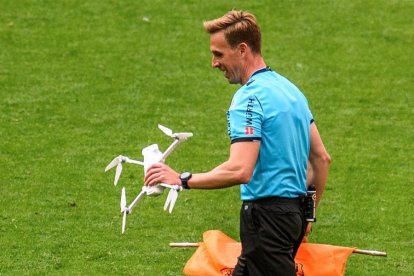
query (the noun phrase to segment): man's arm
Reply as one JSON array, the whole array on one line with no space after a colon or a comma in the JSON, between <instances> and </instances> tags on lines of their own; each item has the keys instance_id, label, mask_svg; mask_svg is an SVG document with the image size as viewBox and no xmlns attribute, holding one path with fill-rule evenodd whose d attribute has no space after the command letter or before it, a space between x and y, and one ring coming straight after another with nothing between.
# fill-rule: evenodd
<instances>
[{"instance_id":1,"label":"man's arm","mask_svg":"<svg viewBox=\"0 0 414 276\"><path fill-rule=\"evenodd\" d=\"M193 189L216 189L228 187L241 184L248 183L253 173L258 156L260 147L260 142L256 141L250 142L241 142L233 143L230 148L230 154L229 159L209 172L194 174L188 182L189 187ZM151 186L159 183L163 183L181 185L178 173L165 164L159 163L153 165L149 168L145 177L145 185Z\"/></svg>"},{"instance_id":2,"label":"man's arm","mask_svg":"<svg viewBox=\"0 0 414 276\"><path fill-rule=\"evenodd\" d=\"M324 146L315 123L312 123L310 129L310 149L309 160L310 166L308 166L308 179L307 184L315 187L317 200L316 201L316 206L318 206L324 192L328 174L329 167L331 162L331 158Z\"/></svg>"}]
</instances>

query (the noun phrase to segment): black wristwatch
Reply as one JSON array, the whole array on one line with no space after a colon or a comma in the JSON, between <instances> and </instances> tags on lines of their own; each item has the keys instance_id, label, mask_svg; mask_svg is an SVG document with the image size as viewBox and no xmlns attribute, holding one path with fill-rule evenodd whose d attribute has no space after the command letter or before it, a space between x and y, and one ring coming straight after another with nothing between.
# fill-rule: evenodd
<instances>
[{"instance_id":1,"label":"black wristwatch","mask_svg":"<svg viewBox=\"0 0 414 276\"><path fill-rule=\"evenodd\" d=\"M180 174L181 185L183 188L184 189L190 189L190 187L188 185L188 181L191 179L192 175L190 172L184 172Z\"/></svg>"}]
</instances>

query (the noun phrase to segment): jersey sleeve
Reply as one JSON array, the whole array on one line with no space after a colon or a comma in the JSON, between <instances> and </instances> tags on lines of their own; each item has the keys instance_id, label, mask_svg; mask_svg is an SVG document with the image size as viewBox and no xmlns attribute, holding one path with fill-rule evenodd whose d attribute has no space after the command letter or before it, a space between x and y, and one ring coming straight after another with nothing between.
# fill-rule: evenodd
<instances>
[{"instance_id":1,"label":"jersey sleeve","mask_svg":"<svg viewBox=\"0 0 414 276\"><path fill-rule=\"evenodd\" d=\"M261 129L263 118L263 112L262 107L258 99L254 94L245 92L243 93L237 93L234 97L231 105L227 113L228 129L228 133L230 137L232 143L244 141L261 141Z\"/></svg>"},{"instance_id":2,"label":"jersey sleeve","mask_svg":"<svg viewBox=\"0 0 414 276\"><path fill-rule=\"evenodd\" d=\"M310 109L309 104L307 99L305 98L306 109L308 118L309 118L309 124L315 123L314 122L314 120L313 115Z\"/></svg>"}]
</instances>

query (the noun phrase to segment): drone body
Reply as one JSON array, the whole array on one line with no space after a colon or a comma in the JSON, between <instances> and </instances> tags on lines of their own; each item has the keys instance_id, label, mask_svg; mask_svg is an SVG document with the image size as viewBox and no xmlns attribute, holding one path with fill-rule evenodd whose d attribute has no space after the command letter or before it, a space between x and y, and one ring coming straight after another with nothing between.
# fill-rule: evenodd
<instances>
[{"instance_id":1,"label":"drone body","mask_svg":"<svg viewBox=\"0 0 414 276\"><path fill-rule=\"evenodd\" d=\"M146 173L150 166L156 163L161 162L162 157L162 153L159 149L157 144L154 144L147 147L142 150L142 154L144 158L144 171L146 175ZM163 193L164 187L159 184L154 186L148 187L146 188L147 192L146 192L148 196L157 196Z\"/></svg>"},{"instance_id":2,"label":"drone body","mask_svg":"<svg viewBox=\"0 0 414 276\"><path fill-rule=\"evenodd\" d=\"M155 163L164 162L167 157L175 148L179 144L194 134L190 133L173 133L172 130L161 125L157 126L167 135L175 139L173 142L164 153L160 151L157 144L153 144L143 149L142 154L144 158L143 162L131 159L128 157L120 155L111 161L105 169L105 172L116 166L116 170L114 184L116 187L122 172L122 163L127 163L144 166L144 173L146 173L149 167ZM149 187L150 186L143 186L141 191L129 206L127 206L126 193L125 187L122 188L120 205L123 216L122 223L122 233L124 233L126 224L126 216L131 213L136 204L142 199L144 195L151 196L160 196L166 188L171 189L164 205L164 210L169 209L169 213L171 213L178 196L178 192L182 190L182 187L178 185L171 185L162 183L157 185Z\"/></svg>"}]
</instances>

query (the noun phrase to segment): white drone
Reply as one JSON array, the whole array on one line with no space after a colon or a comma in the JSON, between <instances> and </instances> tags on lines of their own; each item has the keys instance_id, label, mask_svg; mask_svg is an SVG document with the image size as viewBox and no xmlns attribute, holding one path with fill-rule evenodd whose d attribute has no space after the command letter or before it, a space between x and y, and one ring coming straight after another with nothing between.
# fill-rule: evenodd
<instances>
[{"instance_id":1,"label":"white drone","mask_svg":"<svg viewBox=\"0 0 414 276\"><path fill-rule=\"evenodd\" d=\"M142 154L144 157L144 162L133 160L128 157L120 155L111 161L105 169L105 172L116 166L116 170L114 184L116 187L122 172L122 163L127 163L144 166L144 173L146 173L148 169L152 164L159 163L164 163L169 154L175 149L177 145L194 135L191 133L175 133L170 129L159 124L158 127L168 136L172 137L174 141L166 150L164 153L160 151L157 144L150 145L142 150ZM125 187L122 187L120 205L122 215L123 213L122 226L122 233L125 233L126 220L126 216L132 212L132 210L144 195L151 196L158 196L162 194L165 188L169 188L170 190L164 205L164 210L168 209L170 214L172 211L178 196L178 192L182 190L182 187L178 185L173 185L161 183L154 186L143 186L141 191L129 206L127 208L127 204Z\"/></svg>"}]
</instances>

